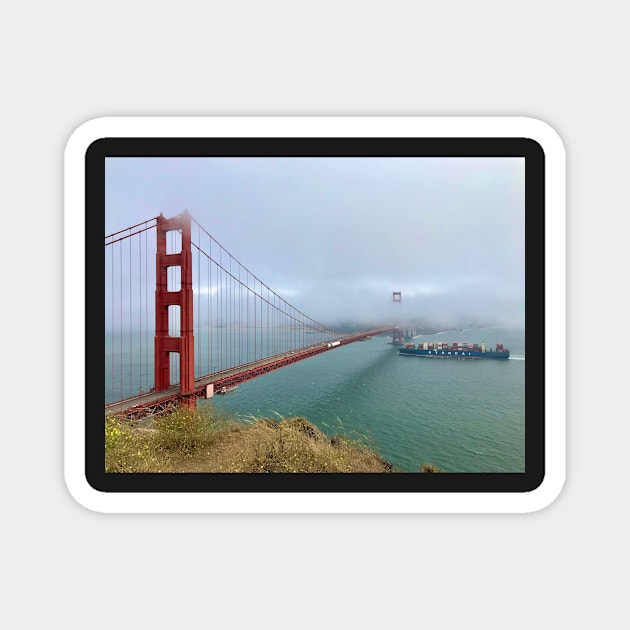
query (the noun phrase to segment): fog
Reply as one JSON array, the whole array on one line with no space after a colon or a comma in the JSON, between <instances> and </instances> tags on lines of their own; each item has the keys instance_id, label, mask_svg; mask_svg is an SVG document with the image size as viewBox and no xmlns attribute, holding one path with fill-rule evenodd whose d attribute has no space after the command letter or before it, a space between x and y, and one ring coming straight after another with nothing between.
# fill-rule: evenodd
<instances>
[{"instance_id":1,"label":"fog","mask_svg":"<svg viewBox=\"0 0 630 630\"><path fill-rule=\"evenodd\" d=\"M520 325L524 323L525 238L524 231L524 160L520 158L107 158L106 163L106 235L163 213L168 218L186 210L229 252L274 291L304 313L325 324L429 324L437 326ZM391 292L400 290L403 301L394 304Z\"/></svg>"}]
</instances>

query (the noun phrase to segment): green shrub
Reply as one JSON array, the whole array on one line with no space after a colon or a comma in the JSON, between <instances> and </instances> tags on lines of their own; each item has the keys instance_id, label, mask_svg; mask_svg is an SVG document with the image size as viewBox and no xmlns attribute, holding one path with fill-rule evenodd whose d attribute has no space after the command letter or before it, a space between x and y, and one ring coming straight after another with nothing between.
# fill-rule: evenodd
<instances>
[{"instance_id":1,"label":"green shrub","mask_svg":"<svg viewBox=\"0 0 630 630\"><path fill-rule=\"evenodd\" d=\"M155 430L155 439L158 446L167 450L191 456L198 448L211 445L218 424L210 413L189 409L180 409L176 411L155 419L153 423Z\"/></svg>"}]
</instances>

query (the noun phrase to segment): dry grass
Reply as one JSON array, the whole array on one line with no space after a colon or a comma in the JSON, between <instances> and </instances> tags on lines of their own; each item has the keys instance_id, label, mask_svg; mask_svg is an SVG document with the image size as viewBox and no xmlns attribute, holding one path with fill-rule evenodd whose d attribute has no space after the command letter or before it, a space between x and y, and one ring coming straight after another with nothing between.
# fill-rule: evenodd
<instances>
[{"instance_id":1,"label":"dry grass","mask_svg":"<svg viewBox=\"0 0 630 630\"><path fill-rule=\"evenodd\" d=\"M213 452L208 454L208 468L215 472L290 473L311 472L389 472L392 468L376 454L363 445L342 437L336 436L329 438L313 425L303 418L288 418L281 421L269 419L258 420L248 426L235 429L222 435Z\"/></svg>"},{"instance_id":2,"label":"dry grass","mask_svg":"<svg viewBox=\"0 0 630 630\"><path fill-rule=\"evenodd\" d=\"M328 437L304 418L272 419L255 419L249 424L244 424L209 413L182 410L154 421L152 428L133 427L121 421L106 418L105 427L105 472L233 472L254 473L375 472L393 472L393 467L375 452L359 442L340 435Z\"/></svg>"}]
</instances>

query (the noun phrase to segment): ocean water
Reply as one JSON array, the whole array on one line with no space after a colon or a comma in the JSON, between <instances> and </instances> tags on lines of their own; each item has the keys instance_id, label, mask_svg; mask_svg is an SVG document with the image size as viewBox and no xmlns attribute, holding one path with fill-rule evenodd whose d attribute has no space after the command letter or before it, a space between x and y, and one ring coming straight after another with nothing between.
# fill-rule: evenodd
<instances>
[{"instance_id":1,"label":"ocean water","mask_svg":"<svg viewBox=\"0 0 630 630\"><path fill-rule=\"evenodd\" d=\"M378 336L362 342L356 342L297 363L242 384L235 391L199 403L232 413L245 421L254 417L305 417L329 435L341 433L368 444L399 469L415 473L422 463L431 463L449 472L525 472L525 331L499 327L440 333L415 337L413 342L434 341L484 343L493 347L499 342L512 352L509 360L479 360L433 359L399 355L389 336Z\"/></svg>"}]
</instances>

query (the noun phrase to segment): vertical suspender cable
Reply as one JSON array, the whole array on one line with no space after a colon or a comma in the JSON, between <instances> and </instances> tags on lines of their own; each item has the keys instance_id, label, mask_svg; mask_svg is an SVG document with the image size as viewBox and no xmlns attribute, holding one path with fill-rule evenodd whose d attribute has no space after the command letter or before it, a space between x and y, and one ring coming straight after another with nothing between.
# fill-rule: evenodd
<instances>
[{"instance_id":1,"label":"vertical suspender cable","mask_svg":"<svg viewBox=\"0 0 630 630\"><path fill-rule=\"evenodd\" d=\"M241 271L241 265L239 265L238 272L239 287L238 304L238 321L239 319L238 328L238 360L239 366L242 362L241 354L242 352L242 296Z\"/></svg>"},{"instance_id":2,"label":"vertical suspender cable","mask_svg":"<svg viewBox=\"0 0 630 630\"><path fill-rule=\"evenodd\" d=\"M132 375L133 357L132 334L132 275L131 271L132 253L132 239L129 237L129 313L129 388L129 396L132 396Z\"/></svg>"},{"instance_id":3,"label":"vertical suspender cable","mask_svg":"<svg viewBox=\"0 0 630 630\"><path fill-rule=\"evenodd\" d=\"M210 300L212 297L212 282L210 282L210 256L206 260L206 267L208 279L208 321L206 325L208 329L208 375L212 370L212 356L211 358L210 353L212 334L212 322L210 316ZM212 251L212 241L210 241L210 251Z\"/></svg>"},{"instance_id":4,"label":"vertical suspender cable","mask_svg":"<svg viewBox=\"0 0 630 630\"><path fill-rule=\"evenodd\" d=\"M223 271L222 258L222 248L219 250L220 254L220 287L219 291L220 313L220 364L219 369L223 370L225 366L224 361L224 328L225 324L224 305L224 295L225 275Z\"/></svg>"},{"instance_id":5,"label":"vertical suspender cable","mask_svg":"<svg viewBox=\"0 0 630 630\"><path fill-rule=\"evenodd\" d=\"M138 236L138 285L139 309L139 352L137 360L139 364L139 380L138 385L140 392L138 393L143 393L143 381L144 375L142 359L143 357L143 323L142 319L143 315L142 291L142 236Z\"/></svg>"},{"instance_id":6,"label":"vertical suspender cable","mask_svg":"<svg viewBox=\"0 0 630 630\"><path fill-rule=\"evenodd\" d=\"M120 275L119 282L119 289L120 293L119 302L120 326L120 349L119 360L120 364L119 373L119 399L123 399L123 383L122 368L123 364L122 360L123 350L122 352L123 344L123 326L122 322L123 318L122 311L122 246L120 243L119 248L119 271Z\"/></svg>"},{"instance_id":7,"label":"vertical suspender cable","mask_svg":"<svg viewBox=\"0 0 630 630\"><path fill-rule=\"evenodd\" d=\"M229 333L231 344L230 350L229 367L233 367L235 363L234 348L233 307L233 292L234 282L232 274L232 258L230 255L230 279L229 277L230 285L230 306L229 327L230 333Z\"/></svg>"},{"instance_id":8,"label":"vertical suspender cable","mask_svg":"<svg viewBox=\"0 0 630 630\"><path fill-rule=\"evenodd\" d=\"M246 280L247 282L247 290L246 295L247 305L247 340L246 344L247 352L247 363L249 363L251 355L250 348L251 350L250 331L250 300L249 277L249 272L247 272Z\"/></svg>"},{"instance_id":9,"label":"vertical suspender cable","mask_svg":"<svg viewBox=\"0 0 630 630\"><path fill-rule=\"evenodd\" d=\"M268 356L270 355L269 348L269 294L269 290L267 290L267 297L266 318L266 348L267 346L266 355Z\"/></svg>"},{"instance_id":10,"label":"vertical suspender cable","mask_svg":"<svg viewBox=\"0 0 630 630\"><path fill-rule=\"evenodd\" d=\"M197 289L196 293L197 301L197 314L196 323L197 329L196 333L197 337L197 350L195 354L195 362L196 364L194 370L195 376L198 376L202 374L200 365L199 365L201 349L200 350L201 342L200 315L201 301L201 259L200 252L196 252L198 264L197 267ZM200 231L198 227L198 240L200 243ZM193 333L194 335L194 328Z\"/></svg>"},{"instance_id":11,"label":"vertical suspender cable","mask_svg":"<svg viewBox=\"0 0 630 630\"><path fill-rule=\"evenodd\" d=\"M115 370L114 363L115 356L114 345L115 339L114 334L115 330L114 297L114 247L110 245L111 251L111 284L109 296L111 304L111 328L109 341L110 359L111 383L110 400L114 401L116 399L114 395L115 390L114 377Z\"/></svg>"},{"instance_id":12,"label":"vertical suspender cable","mask_svg":"<svg viewBox=\"0 0 630 630\"><path fill-rule=\"evenodd\" d=\"M210 238L209 242L210 254L209 277L210 292L209 299L209 356L211 372L216 372L216 362L215 358L216 352L216 310L214 302L217 291L217 275L215 262L212 256L212 239Z\"/></svg>"},{"instance_id":13,"label":"vertical suspender cable","mask_svg":"<svg viewBox=\"0 0 630 630\"><path fill-rule=\"evenodd\" d=\"M145 353L146 379L144 386L146 390L150 389L150 376L151 371L149 368L149 328L148 323L149 319L148 312L149 314L148 289L149 282L148 279L148 249L147 234L145 231L145 270L144 274L145 292L145 336L146 334Z\"/></svg>"}]
</instances>

